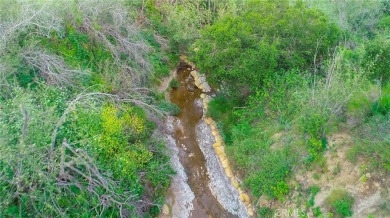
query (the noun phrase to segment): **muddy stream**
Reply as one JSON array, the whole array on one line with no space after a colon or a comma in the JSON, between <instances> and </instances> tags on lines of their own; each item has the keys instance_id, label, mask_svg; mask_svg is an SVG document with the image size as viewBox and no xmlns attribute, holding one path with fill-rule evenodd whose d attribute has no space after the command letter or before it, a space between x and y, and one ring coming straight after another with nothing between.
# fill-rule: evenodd
<instances>
[{"instance_id":1,"label":"muddy stream","mask_svg":"<svg viewBox=\"0 0 390 218\"><path fill-rule=\"evenodd\" d=\"M195 86L194 79L191 75L191 66L182 62L178 68L176 78L180 83L179 87L170 91L169 96L171 102L178 105L181 110L180 114L176 117L169 117L166 124L168 131L166 138L169 146L172 151L171 159L171 163L177 173L174 177L168 192L167 202L163 209L162 217L193 217L197 218L208 217L247 217L245 206L238 199L239 194L230 184L229 179L225 174L212 147L213 139L210 128L204 122L204 110L200 96L203 92Z\"/></svg>"}]
</instances>

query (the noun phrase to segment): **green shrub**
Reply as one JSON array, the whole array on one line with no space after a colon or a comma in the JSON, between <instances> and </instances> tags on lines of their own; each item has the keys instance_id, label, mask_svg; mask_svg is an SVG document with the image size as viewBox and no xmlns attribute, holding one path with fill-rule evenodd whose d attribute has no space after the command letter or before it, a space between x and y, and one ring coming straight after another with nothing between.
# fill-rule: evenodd
<instances>
[{"instance_id":1,"label":"green shrub","mask_svg":"<svg viewBox=\"0 0 390 218\"><path fill-rule=\"evenodd\" d=\"M368 42L366 49L366 55L363 64L370 72L374 73L370 76L374 79L381 80L383 84L389 83L390 79L389 69L390 63L390 45L389 40L385 37Z\"/></svg>"},{"instance_id":2,"label":"green shrub","mask_svg":"<svg viewBox=\"0 0 390 218\"><path fill-rule=\"evenodd\" d=\"M260 208L258 213L262 216L260 217L269 218L273 217L273 210L268 207L264 207Z\"/></svg>"},{"instance_id":3,"label":"green shrub","mask_svg":"<svg viewBox=\"0 0 390 218\"><path fill-rule=\"evenodd\" d=\"M317 10L307 8L303 1L292 5L287 1L249 1L247 10L240 16L229 15L222 18L214 24L205 28L201 32L202 37L195 41L193 47L198 49L194 54L194 59L202 71L209 73L208 77L212 85L223 87L230 92L243 94L245 90L254 90L264 84L264 80L274 73L276 69L305 69L311 65L315 54L325 56L329 48L337 42L340 31L336 25L330 23L323 13ZM300 33L302 28L307 30L306 34ZM319 37L323 40L318 41Z\"/></svg>"},{"instance_id":4,"label":"green shrub","mask_svg":"<svg viewBox=\"0 0 390 218\"><path fill-rule=\"evenodd\" d=\"M172 79L169 84L169 88L170 87L174 89L178 88L180 86L180 82L176 79Z\"/></svg>"},{"instance_id":5,"label":"green shrub","mask_svg":"<svg viewBox=\"0 0 390 218\"><path fill-rule=\"evenodd\" d=\"M293 159L293 155L289 155L287 149L283 151L267 151L267 149L260 149L255 152L253 152L255 148L249 150L253 154L245 156L250 156L252 161L251 165L253 166L248 166L245 168L249 169L246 173L247 176L244 181L244 184L251 189L254 196L258 196L265 195L271 198L276 198L279 200L283 201L284 195L288 193L289 188L286 182L287 179L290 175L292 167ZM240 153L248 149L248 148L239 147L235 148L234 160L238 163L240 163L236 158L240 156L244 155Z\"/></svg>"},{"instance_id":6,"label":"green shrub","mask_svg":"<svg viewBox=\"0 0 390 218\"><path fill-rule=\"evenodd\" d=\"M158 108L163 111L170 114L171 115L175 116L179 115L180 111L181 111L179 107L175 104L170 103L166 101L163 101L158 104Z\"/></svg>"},{"instance_id":7,"label":"green shrub","mask_svg":"<svg viewBox=\"0 0 390 218\"><path fill-rule=\"evenodd\" d=\"M390 112L390 83L388 84L382 88L381 95L379 99L373 103L371 107L372 113L373 114L380 114L385 115Z\"/></svg>"},{"instance_id":8,"label":"green shrub","mask_svg":"<svg viewBox=\"0 0 390 218\"><path fill-rule=\"evenodd\" d=\"M314 202L315 204L314 200L316 195L320 190L320 187L316 186L313 186L309 187L310 194L310 198L309 203L310 207L314 206Z\"/></svg>"},{"instance_id":9,"label":"green shrub","mask_svg":"<svg viewBox=\"0 0 390 218\"><path fill-rule=\"evenodd\" d=\"M307 143L309 147L309 154L308 161L311 162L316 161L314 160L319 160L321 156L320 155L325 149L327 145L327 140L325 136L325 134L327 126L328 117L326 115L317 113L310 113L308 114L304 114L302 118L302 126L305 133L308 134L309 140L308 138Z\"/></svg>"},{"instance_id":10,"label":"green shrub","mask_svg":"<svg viewBox=\"0 0 390 218\"><path fill-rule=\"evenodd\" d=\"M390 142L389 134L390 114L388 113L384 115L380 113L373 116L367 118L366 122L359 126L353 133L356 146L350 149L348 153L348 159L352 161L356 160L360 156L365 158L369 160L369 169L373 170L377 169L390 171L390 146L388 146Z\"/></svg>"},{"instance_id":11,"label":"green shrub","mask_svg":"<svg viewBox=\"0 0 390 218\"><path fill-rule=\"evenodd\" d=\"M347 191L343 190L333 190L326 200L326 205L329 211L335 214L336 215L343 217L347 217L352 215L352 207L354 203L354 199Z\"/></svg>"},{"instance_id":12,"label":"green shrub","mask_svg":"<svg viewBox=\"0 0 390 218\"><path fill-rule=\"evenodd\" d=\"M314 217L322 217L323 215L321 211L320 207L316 207L313 209L313 213Z\"/></svg>"}]
</instances>

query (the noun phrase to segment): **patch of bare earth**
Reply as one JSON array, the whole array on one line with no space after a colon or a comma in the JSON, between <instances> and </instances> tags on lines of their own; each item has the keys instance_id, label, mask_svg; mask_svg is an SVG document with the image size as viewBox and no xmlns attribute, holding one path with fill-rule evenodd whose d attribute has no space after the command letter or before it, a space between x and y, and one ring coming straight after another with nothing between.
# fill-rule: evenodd
<instances>
[{"instance_id":1,"label":"patch of bare earth","mask_svg":"<svg viewBox=\"0 0 390 218\"><path fill-rule=\"evenodd\" d=\"M359 218L362 217L368 217L370 214L377 218L382 217L388 217L389 209L386 209L386 205L389 205L390 181L390 176L384 172L379 173L375 172L370 172L366 170L367 163L360 159L355 163L351 163L347 158L347 153L353 144L353 141L350 135L345 133L339 133L328 136L329 148L325 153L326 164L321 168L301 173L296 173L296 183L303 185L303 191L314 185L321 188L320 192L315 196L314 207L319 206L326 217L325 203L326 199L334 189L343 189L348 191L355 199L355 203L353 207L353 217ZM292 202L288 203L290 207L294 205ZM297 195L297 192L292 195Z\"/></svg>"}]
</instances>

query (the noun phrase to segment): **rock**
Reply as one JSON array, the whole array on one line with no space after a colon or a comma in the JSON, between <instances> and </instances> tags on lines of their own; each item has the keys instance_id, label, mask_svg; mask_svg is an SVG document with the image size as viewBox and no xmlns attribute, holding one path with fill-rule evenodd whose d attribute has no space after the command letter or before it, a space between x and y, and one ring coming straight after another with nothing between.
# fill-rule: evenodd
<instances>
[{"instance_id":1,"label":"rock","mask_svg":"<svg viewBox=\"0 0 390 218\"><path fill-rule=\"evenodd\" d=\"M238 189L239 188L239 184L235 178L233 176L231 179L231 182L234 187L234 188Z\"/></svg>"},{"instance_id":2,"label":"rock","mask_svg":"<svg viewBox=\"0 0 390 218\"><path fill-rule=\"evenodd\" d=\"M169 209L168 205L164 204L162 208L162 213L165 215L169 215Z\"/></svg>"},{"instance_id":3,"label":"rock","mask_svg":"<svg viewBox=\"0 0 390 218\"><path fill-rule=\"evenodd\" d=\"M208 117L209 118L205 118L205 123L209 125L211 124L213 120L212 119Z\"/></svg>"},{"instance_id":4,"label":"rock","mask_svg":"<svg viewBox=\"0 0 390 218\"><path fill-rule=\"evenodd\" d=\"M229 166L225 168L225 172L228 177L231 178L233 177L233 173L230 167L231 166Z\"/></svg>"},{"instance_id":5,"label":"rock","mask_svg":"<svg viewBox=\"0 0 390 218\"><path fill-rule=\"evenodd\" d=\"M223 140L220 134L219 134L215 136L215 140L222 143L223 141ZM218 133L219 133L219 132L218 131Z\"/></svg>"},{"instance_id":6,"label":"rock","mask_svg":"<svg viewBox=\"0 0 390 218\"><path fill-rule=\"evenodd\" d=\"M226 157L227 156L223 154L219 156L219 157L221 163L227 159ZM226 173L225 172L225 174L226 174Z\"/></svg>"},{"instance_id":7,"label":"rock","mask_svg":"<svg viewBox=\"0 0 390 218\"><path fill-rule=\"evenodd\" d=\"M191 71L190 73L192 77L197 78L197 72L195 71Z\"/></svg>"},{"instance_id":8,"label":"rock","mask_svg":"<svg viewBox=\"0 0 390 218\"><path fill-rule=\"evenodd\" d=\"M227 159L226 159L221 163L223 167L224 168L225 168L229 166L229 163Z\"/></svg>"},{"instance_id":9,"label":"rock","mask_svg":"<svg viewBox=\"0 0 390 218\"><path fill-rule=\"evenodd\" d=\"M218 157L222 155L220 154L222 154L226 153L224 151L224 147L222 146L218 147L216 147L215 150L216 154L217 152Z\"/></svg>"},{"instance_id":10,"label":"rock","mask_svg":"<svg viewBox=\"0 0 390 218\"><path fill-rule=\"evenodd\" d=\"M249 209L248 207L248 212L249 216L254 216L254 212L251 206Z\"/></svg>"},{"instance_id":11,"label":"rock","mask_svg":"<svg viewBox=\"0 0 390 218\"><path fill-rule=\"evenodd\" d=\"M243 193L242 193L239 195L240 201L244 202L244 200Z\"/></svg>"},{"instance_id":12,"label":"rock","mask_svg":"<svg viewBox=\"0 0 390 218\"><path fill-rule=\"evenodd\" d=\"M215 148L223 146L221 145L223 144L219 141L217 141L217 142L213 144L214 149Z\"/></svg>"},{"instance_id":13,"label":"rock","mask_svg":"<svg viewBox=\"0 0 390 218\"><path fill-rule=\"evenodd\" d=\"M219 135L218 131L213 130L212 133L213 136L215 137ZM212 127L212 129L213 129L213 128Z\"/></svg>"},{"instance_id":14,"label":"rock","mask_svg":"<svg viewBox=\"0 0 390 218\"><path fill-rule=\"evenodd\" d=\"M195 83L194 83L196 87L199 87L197 88L201 89L200 86L200 84L198 80L195 80Z\"/></svg>"},{"instance_id":15,"label":"rock","mask_svg":"<svg viewBox=\"0 0 390 218\"><path fill-rule=\"evenodd\" d=\"M240 194L240 200L243 202L250 202L250 199L248 195L244 193Z\"/></svg>"}]
</instances>

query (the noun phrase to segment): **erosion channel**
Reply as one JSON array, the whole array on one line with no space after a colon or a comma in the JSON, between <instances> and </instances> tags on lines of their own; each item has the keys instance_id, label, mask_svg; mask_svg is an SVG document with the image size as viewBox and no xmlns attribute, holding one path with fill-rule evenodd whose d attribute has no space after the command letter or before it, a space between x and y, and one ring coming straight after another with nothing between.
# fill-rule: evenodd
<instances>
[{"instance_id":1,"label":"erosion channel","mask_svg":"<svg viewBox=\"0 0 390 218\"><path fill-rule=\"evenodd\" d=\"M168 145L172 151L171 162L177 173L173 179L172 185L170 187L163 217L194 217L198 218L205 217L248 217L247 211L244 204L239 199L239 193L231 184L229 179L226 175L212 146L215 141L211 129L205 122L205 109L201 98L202 90L195 86L194 79L190 72L194 70L191 66L182 61L177 70L176 79L181 83L179 87L170 91L169 97L171 102L178 105L181 110L180 114L176 117L169 117L166 124L168 130L167 137Z\"/></svg>"}]
</instances>

